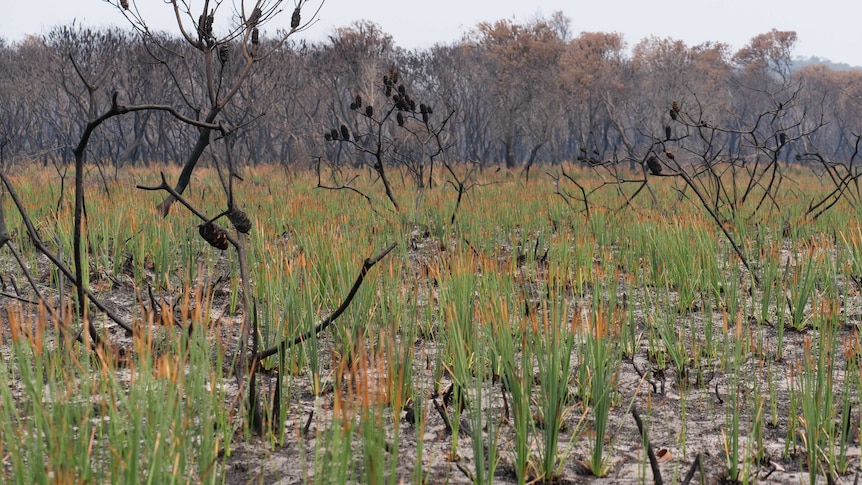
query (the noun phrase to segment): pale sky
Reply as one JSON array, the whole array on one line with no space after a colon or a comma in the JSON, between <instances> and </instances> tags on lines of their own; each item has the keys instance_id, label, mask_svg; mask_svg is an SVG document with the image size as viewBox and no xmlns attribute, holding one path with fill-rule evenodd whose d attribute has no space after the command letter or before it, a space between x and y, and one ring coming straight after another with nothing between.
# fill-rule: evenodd
<instances>
[{"instance_id":1,"label":"pale sky","mask_svg":"<svg viewBox=\"0 0 862 485\"><path fill-rule=\"evenodd\" d=\"M799 40L794 55L807 57L813 55L856 66L862 66L862 0L569 0L438 0L434 1L388 0L326 0L320 10L319 21L301 36L309 40L322 40L336 28L360 19L372 20L394 37L396 44L405 48L418 48L455 41L481 21L492 21L504 18L525 21L560 10L571 19L571 30L574 35L584 31L618 32L623 34L630 47L647 36L668 37L693 45L708 41L729 43L734 51L746 44L752 36L772 30L796 30ZM84 26L127 25L125 20L116 9L101 0L1 0L0 35L8 41L18 41L28 34L42 34L55 25L69 23L74 19ZM153 28L174 32L172 10L161 0L136 0ZM285 10L271 27L287 27L294 0L285 0ZM320 0L309 0L307 15L320 4ZM201 0L186 0L198 5Z\"/></svg>"}]
</instances>

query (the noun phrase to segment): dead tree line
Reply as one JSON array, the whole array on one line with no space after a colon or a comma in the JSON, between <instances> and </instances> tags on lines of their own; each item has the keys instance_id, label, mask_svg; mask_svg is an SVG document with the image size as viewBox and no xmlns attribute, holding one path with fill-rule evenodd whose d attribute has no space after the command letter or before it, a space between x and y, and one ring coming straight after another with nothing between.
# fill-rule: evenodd
<instances>
[{"instance_id":1,"label":"dead tree line","mask_svg":"<svg viewBox=\"0 0 862 485\"><path fill-rule=\"evenodd\" d=\"M360 91L371 92L379 82L380 73L396 68L412 82L411 93L442 113L455 112L447 126L449 158L483 165L503 163L512 168L576 160L584 147L593 158L641 150L653 144L651 133L663 133L665 122L652 115L672 99L688 107L697 103L715 126L741 126L769 108L768 100L751 94L786 79L801 84L793 109L796 115L822 116L825 123L799 144L788 145L780 154L781 163L821 164L807 155L816 151L831 159L846 159L855 152L855 134L862 133L857 113L862 94L862 73L812 66L791 70L795 33L772 31L755 37L750 44L734 53L725 44L709 43L692 46L670 39L644 38L629 52L622 35L588 32L572 37L559 16L527 22L504 21L478 24L458 41L421 50L405 51L374 23L362 21L334 30L326 41L314 43L277 37L261 27L256 38L259 52L266 52L267 62L252 70L245 56L252 34L227 35L214 44L193 27L177 36L113 29L92 30L75 25L55 28L46 35L0 45L0 131L10 140L7 161L55 164L59 170L73 160L72 150L90 112L98 86L111 86L127 104L152 103L175 105L182 115L209 124L218 116L233 128L235 158L245 164L274 163L309 166L332 150L319 135L335 119L347 119L351 111L345 101ZM157 162L188 165L190 160L205 157L209 131L174 122L167 113L143 111L110 120L100 128L107 134L88 144L89 159L113 168ZM207 87L193 82L189 72L205 72L219 82ZM357 153L341 150L333 161L360 164ZM742 143L741 135L728 131L730 143ZM207 56L195 56L205 46ZM79 83L83 74L90 84Z\"/></svg>"}]
</instances>

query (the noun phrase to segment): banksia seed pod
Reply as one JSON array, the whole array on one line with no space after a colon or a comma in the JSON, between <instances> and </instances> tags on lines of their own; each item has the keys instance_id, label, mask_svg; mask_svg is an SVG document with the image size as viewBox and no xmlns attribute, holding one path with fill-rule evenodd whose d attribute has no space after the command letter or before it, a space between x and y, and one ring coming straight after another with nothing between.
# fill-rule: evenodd
<instances>
[{"instance_id":1,"label":"banksia seed pod","mask_svg":"<svg viewBox=\"0 0 862 485\"><path fill-rule=\"evenodd\" d=\"M332 140L337 141L339 137L338 132L339 131L333 128L330 132L330 136Z\"/></svg>"},{"instance_id":2,"label":"banksia seed pod","mask_svg":"<svg viewBox=\"0 0 862 485\"><path fill-rule=\"evenodd\" d=\"M349 141L350 137L349 131L347 126L343 124L340 127L342 140Z\"/></svg>"},{"instance_id":3,"label":"banksia seed pod","mask_svg":"<svg viewBox=\"0 0 862 485\"><path fill-rule=\"evenodd\" d=\"M198 32L199 38L203 39L206 38L206 17L203 13L199 16L198 27Z\"/></svg>"},{"instance_id":4,"label":"banksia seed pod","mask_svg":"<svg viewBox=\"0 0 862 485\"><path fill-rule=\"evenodd\" d=\"M405 121L405 120L401 112L397 113L396 119L399 126L403 126Z\"/></svg>"},{"instance_id":5,"label":"banksia seed pod","mask_svg":"<svg viewBox=\"0 0 862 485\"><path fill-rule=\"evenodd\" d=\"M408 98L405 96L400 95L395 95L394 94L394 99L396 103L396 107L400 110L404 111L409 109L409 105ZM395 96L397 96L397 98L395 98Z\"/></svg>"},{"instance_id":6,"label":"banksia seed pod","mask_svg":"<svg viewBox=\"0 0 862 485\"><path fill-rule=\"evenodd\" d=\"M229 58L229 49L228 45L224 44L223 44L219 46L218 55L219 53L219 59L222 64L226 64L228 62Z\"/></svg>"},{"instance_id":7,"label":"banksia seed pod","mask_svg":"<svg viewBox=\"0 0 862 485\"><path fill-rule=\"evenodd\" d=\"M234 228L240 232L244 234L249 234L251 227L251 223L247 215L244 211L234 208L227 214L227 215Z\"/></svg>"},{"instance_id":8,"label":"banksia seed pod","mask_svg":"<svg viewBox=\"0 0 862 485\"><path fill-rule=\"evenodd\" d=\"M662 167L658 160L655 156L650 156L647 160L647 166L650 171L652 175L658 175L662 172Z\"/></svg>"},{"instance_id":9,"label":"banksia seed pod","mask_svg":"<svg viewBox=\"0 0 862 485\"><path fill-rule=\"evenodd\" d=\"M257 27L256 27L252 29L251 41L252 45L256 45L255 46L259 45L259 31Z\"/></svg>"},{"instance_id":10,"label":"banksia seed pod","mask_svg":"<svg viewBox=\"0 0 862 485\"><path fill-rule=\"evenodd\" d=\"M373 117L373 108L371 105L367 105L365 111L365 115L370 118Z\"/></svg>"},{"instance_id":11,"label":"banksia seed pod","mask_svg":"<svg viewBox=\"0 0 862 485\"><path fill-rule=\"evenodd\" d=\"M199 225L199 232L202 238L208 242L212 246L221 250L226 250L229 245L227 234L221 229L211 223L206 224Z\"/></svg>"},{"instance_id":12,"label":"banksia seed pod","mask_svg":"<svg viewBox=\"0 0 862 485\"><path fill-rule=\"evenodd\" d=\"M355 99L354 103L355 103L357 108L361 108L362 106L362 100L361 96L357 94L355 97Z\"/></svg>"},{"instance_id":13,"label":"banksia seed pod","mask_svg":"<svg viewBox=\"0 0 862 485\"><path fill-rule=\"evenodd\" d=\"M301 13L300 8L301 7L297 6L294 11L291 18L291 29L295 29L298 28L301 22Z\"/></svg>"}]
</instances>

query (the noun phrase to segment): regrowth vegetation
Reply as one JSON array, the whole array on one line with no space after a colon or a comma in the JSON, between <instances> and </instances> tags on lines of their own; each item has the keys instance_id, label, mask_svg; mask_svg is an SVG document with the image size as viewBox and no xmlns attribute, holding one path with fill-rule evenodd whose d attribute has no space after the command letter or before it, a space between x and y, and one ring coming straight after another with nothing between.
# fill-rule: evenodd
<instances>
[{"instance_id":1,"label":"regrowth vegetation","mask_svg":"<svg viewBox=\"0 0 862 485\"><path fill-rule=\"evenodd\" d=\"M692 47L657 39L643 41L626 60L619 36L588 33L572 40L562 15L524 25L506 21L480 25L458 45L406 56L369 23L335 32L332 49L294 45L288 40L314 21L306 2L240 2L232 12L219 2L172 2L181 40L151 33L132 1L115 5L135 26L138 54L166 74L172 97L122 86L105 45L132 41L120 33L59 29L45 39L67 68L60 95L40 102L65 101L48 124L68 148L59 160L44 152L45 167L19 163L22 144L37 143L12 123L5 127L0 152L3 327L0 333L0 480L14 482L229 482L292 480L319 483L525 483L599 479L749 482L767 478L835 481L859 468L862 247L857 160L861 138L841 109L789 69L795 33L773 31L758 37L732 57L718 45ZM300 59L341 59L326 97L298 96L293 100L314 127L303 132L312 169L244 163L275 146L256 94L320 88L311 77L271 68L298 52ZM151 124L168 127L156 144L175 136L178 167L119 167L152 140ZM110 130L137 140L114 156L114 174L103 170ZM266 38L260 30L287 6L291 29ZM637 99L632 87L651 85L664 95ZM559 162L531 177L543 154ZM560 99L577 100L586 110L567 109ZM837 134L841 141L825 152L822 142ZM294 152L292 143L283 141L280 157ZM846 89L840 103L859 101Z\"/></svg>"},{"instance_id":2,"label":"regrowth vegetation","mask_svg":"<svg viewBox=\"0 0 862 485\"><path fill-rule=\"evenodd\" d=\"M273 168L258 168L235 187L235 197L256 201L255 223L246 241L250 264L248 277L261 346L287 339L283 349L256 360L261 423L240 411L244 382L230 378L244 321L239 261L234 252L215 250L200 237L191 212L158 220L135 185L157 186L159 177L137 170L110 184L111 197L95 192L89 197L88 287L136 329L132 339L122 340L105 317L96 318L97 333L116 347L103 352L74 342L71 286L24 236L21 218L11 212L8 231L43 300L14 282L27 281L22 267L10 267L4 275L3 443L6 479L20 476L25 483L48 476L135 481L139 478L211 481L240 476L299 477L314 481L344 480L521 482L559 479L584 474L650 478L649 461L630 411L639 410L651 447L664 454L656 462L666 477L685 474L699 454L702 474L746 479L794 470L836 478L853 470L860 408L856 367L862 306L858 278L862 231L846 205L786 235L781 220L761 223L759 231L739 238L768 276L757 286L710 217L693 201L678 203L671 177L655 181L655 205L615 215L601 206L618 199L598 197L591 220L571 211L562 199L550 197L552 179L494 184L472 197L453 227L444 216L422 229L396 215L374 215L366 206L315 188L316 174L290 175ZM60 243L57 253L71 255L70 206L53 214L55 181L31 171L11 178L43 225L42 238ZM339 321L318 335L312 328L348 294L359 265L356 255L373 253L390 239L403 243L374 269ZM207 194L221 186L216 170L206 168L188 202L215 213ZM455 201L441 186L426 192L425 207L435 212L448 213ZM814 176L799 174L794 181L809 194L828 192ZM780 190L775 199L789 209L803 211L808 200ZM259 443L271 458L258 463L248 456L247 439ZM599 180L586 169L569 167L580 180ZM417 187L396 187L397 197L416 197ZM65 299L62 319L49 312ZM68 443L79 443L81 452L69 453ZM675 266L690 278L676 277Z\"/></svg>"}]
</instances>

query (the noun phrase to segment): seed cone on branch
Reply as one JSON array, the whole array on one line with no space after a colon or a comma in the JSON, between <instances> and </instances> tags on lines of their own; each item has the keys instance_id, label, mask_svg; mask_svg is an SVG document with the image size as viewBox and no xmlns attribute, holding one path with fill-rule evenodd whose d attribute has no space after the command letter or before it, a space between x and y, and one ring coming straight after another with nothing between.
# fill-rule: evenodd
<instances>
[{"instance_id":1,"label":"seed cone on branch","mask_svg":"<svg viewBox=\"0 0 862 485\"><path fill-rule=\"evenodd\" d=\"M672 104L671 110L676 113L678 114L680 111L680 106L677 101L673 101Z\"/></svg>"},{"instance_id":2,"label":"seed cone on branch","mask_svg":"<svg viewBox=\"0 0 862 485\"><path fill-rule=\"evenodd\" d=\"M218 52L219 56L219 60L222 64L226 64L229 60L229 48L227 44L220 44Z\"/></svg>"},{"instance_id":3,"label":"seed cone on branch","mask_svg":"<svg viewBox=\"0 0 862 485\"><path fill-rule=\"evenodd\" d=\"M668 125L666 125L665 128L665 139L666 141L671 139L672 132L671 131L671 127Z\"/></svg>"},{"instance_id":4,"label":"seed cone on branch","mask_svg":"<svg viewBox=\"0 0 862 485\"><path fill-rule=\"evenodd\" d=\"M408 110L410 106L408 100L404 95L398 94L394 94L392 97L394 103L396 107L399 111L404 111Z\"/></svg>"},{"instance_id":5,"label":"seed cone on branch","mask_svg":"<svg viewBox=\"0 0 862 485\"><path fill-rule=\"evenodd\" d=\"M340 127L342 140L349 141L350 137L349 131L347 126L343 124Z\"/></svg>"},{"instance_id":6,"label":"seed cone on branch","mask_svg":"<svg viewBox=\"0 0 862 485\"><path fill-rule=\"evenodd\" d=\"M365 115L370 118L373 117L373 108L371 105L367 105L365 111Z\"/></svg>"},{"instance_id":7,"label":"seed cone on branch","mask_svg":"<svg viewBox=\"0 0 862 485\"><path fill-rule=\"evenodd\" d=\"M330 136L333 141L338 140L339 137L338 130L337 130L333 128L330 132Z\"/></svg>"},{"instance_id":8,"label":"seed cone on branch","mask_svg":"<svg viewBox=\"0 0 862 485\"><path fill-rule=\"evenodd\" d=\"M666 155L668 159L675 160L675 157L673 153L669 151L666 151L665 155Z\"/></svg>"},{"instance_id":9,"label":"seed cone on branch","mask_svg":"<svg viewBox=\"0 0 862 485\"><path fill-rule=\"evenodd\" d=\"M662 172L662 167L658 160L655 156L650 156L647 160L647 166L650 171L652 175L658 175Z\"/></svg>"},{"instance_id":10,"label":"seed cone on branch","mask_svg":"<svg viewBox=\"0 0 862 485\"><path fill-rule=\"evenodd\" d=\"M355 97L354 104L355 104L357 109L362 107L362 100L361 96L357 94Z\"/></svg>"},{"instance_id":11,"label":"seed cone on branch","mask_svg":"<svg viewBox=\"0 0 862 485\"><path fill-rule=\"evenodd\" d=\"M199 225L199 232L202 238L208 242L212 246L221 250L226 250L229 245L227 235L223 230L211 223L206 224Z\"/></svg>"},{"instance_id":12,"label":"seed cone on branch","mask_svg":"<svg viewBox=\"0 0 862 485\"><path fill-rule=\"evenodd\" d=\"M401 112L397 113L396 119L399 126L403 126L405 121L405 120Z\"/></svg>"},{"instance_id":13,"label":"seed cone on branch","mask_svg":"<svg viewBox=\"0 0 862 485\"><path fill-rule=\"evenodd\" d=\"M298 28L301 22L301 13L300 8L301 7L297 6L294 11L291 18L291 29L295 29Z\"/></svg>"},{"instance_id":14,"label":"seed cone on branch","mask_svg":"<svg viewBox=\"0 0 862 485\"><path fill-rule=\"evenodd\" d=\"M233 208L227 215L232 225L240 232L244 234L248 234L251 229L251 222L246 213L243 211L236 208Z\"/></svg>"},{"instance_id":15,"label":"seed cone on branch","mask_svg":"<svg viewBox=\"0 0 862 485\"><path fill-rule=\"evenodd\" d=\"M198 34L200 40L206 40L210 36L212 23L206 15L202 14L199 16L198 27Z\"/></svg>"},{"instance_id":16,"label":"seed cone on branch","mask_svg":"<svg viewBox=\"0 0 862 485\"><path fill-rule=\"evenodd\" d=\"M393 94L393 100L395 104L397 109L401 111L406 111L411 109L411 104L412 100L410 100L407 96L399 94ZM415 101L412 105L415 106Z\"/></svg>"},{"instance_id":17,"label":"seed cone on branch","mask_svg":"<svg viewBox=\"0 0 862 485\"><path fill-rule=\"evenodd\" d=\"M124 10L128 10L129 8L129 4L128 0L121 0L120 3L122 7Z\"/></svg>"}]
</instances>

